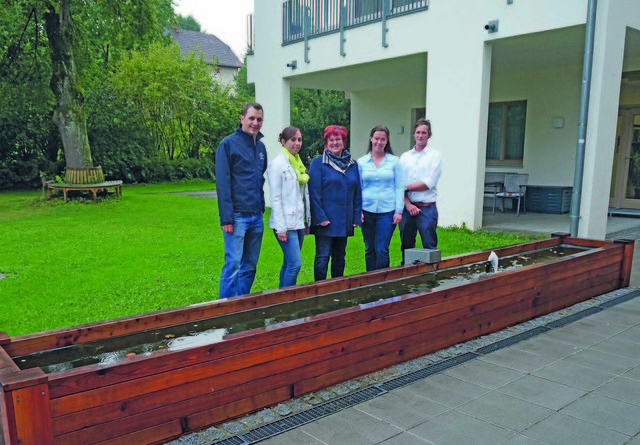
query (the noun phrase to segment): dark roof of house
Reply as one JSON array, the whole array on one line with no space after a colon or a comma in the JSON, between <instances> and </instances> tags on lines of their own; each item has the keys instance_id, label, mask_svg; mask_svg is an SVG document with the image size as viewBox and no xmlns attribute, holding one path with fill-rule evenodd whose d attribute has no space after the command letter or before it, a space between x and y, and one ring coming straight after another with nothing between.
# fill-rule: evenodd
<instances>
[{"instance_id":1,"label":"dark roof of house","mask_svg":"<svg viewBox=\"0 0 640 445\"><path fill-rule=\"evenodd\" d=\"M182 54L186 56L191 52L196 51L204 54L206 63L211 63L214 58L218 57L218 66L239 68L243 66L242 63L229 46L213 35L194 31L179 29L172 29L171 33L174 41L180 46Z\"/></svg>"}]
</instances>

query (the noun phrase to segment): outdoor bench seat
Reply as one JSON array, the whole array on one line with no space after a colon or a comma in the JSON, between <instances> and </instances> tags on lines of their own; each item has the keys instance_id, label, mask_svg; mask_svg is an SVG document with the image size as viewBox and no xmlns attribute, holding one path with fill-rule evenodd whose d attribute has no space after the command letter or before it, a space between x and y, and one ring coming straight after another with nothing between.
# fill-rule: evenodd
<instances>
[{"instance_id":1,"label":"outdoor bench seat","mask_svg":"<svg viewBox=\"0 0 640 445\"><path fill-rule=\"evenodd\" d=\"M97 192L100 190L106 190L113 188L117 197L121 197L122 193L121 189L123 181L121 180L115 180L92 184L80 184L58 183L49 181L42 183L47 193L47 198L52 199L52 190L62 190L64 197L64 201L67 202L67 193L69 190L80 191L85 191L90 190L95 201L97 198Z\"/></svg>"}]
</instances>

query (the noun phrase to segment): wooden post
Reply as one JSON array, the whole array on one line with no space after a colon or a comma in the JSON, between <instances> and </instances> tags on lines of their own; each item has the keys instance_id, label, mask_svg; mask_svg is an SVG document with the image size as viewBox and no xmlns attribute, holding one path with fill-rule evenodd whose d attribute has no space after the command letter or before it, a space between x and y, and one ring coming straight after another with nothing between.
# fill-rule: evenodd
<instances>
[{"instance_id":1,"label":"wooden post","mask_svg":"<svg viewBox=\"0 0 640 445\"><path fill-rule=\"evenodd\" d=\"M630 279L632 267L634 252L634 248L635 240L631 239L618 239L613 242L624 245L624 251L621 270L620 277L620 287L628 287L630 283Z\"/></svg>"},{"instance_id":2,"label":"wooden post","mask_svg":"<svg viewBox=\"0 0 640 445\"><path fill-rule=\"evenodd\" d=\"M9 371L6 360L8 356L0 346L0 352L5 356L0 358L0 363L5 364L4 368L0 368L0 397L2 416L2 437L5 445L53 445L53 433L48 386L48 376L39 368L34 368L22 371L18 370Z\"/></svg>"},{"instance_id":3,"label":"wooden post","mask_svg":"<svg viewBox=\"0 0 640 445\"><path fill-rule=\"evenodd\" d=\"M3 348L4 345L10 343L11 340L5 332L0 332L0 374L17 371L18 367L13 362L9 356ZM0 385L0 445L9 445L9 425L5 400L4 393Z\"/></svg>"},{"instance_id":4,"label":"wooden post","mask_svg":"<svg viewBox=\"0 0 640 445\"><path fill-rule=\"evenodd\" d=\"M553 232L555 233L551 233L550 236L552 238L560 238L560 242L561 244L564 243L565 239L571 236L570 233L562 232Z\"/></svg>"}]
</instances>

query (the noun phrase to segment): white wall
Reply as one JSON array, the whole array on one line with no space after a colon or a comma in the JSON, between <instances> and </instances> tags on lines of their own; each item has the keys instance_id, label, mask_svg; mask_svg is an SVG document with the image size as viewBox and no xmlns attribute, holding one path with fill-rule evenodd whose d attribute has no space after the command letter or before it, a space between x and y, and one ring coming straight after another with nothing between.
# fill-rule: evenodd
<instances>
[{"instance_id":1,"label":"white wall","mask_svg":"<svg viewBox=\"0 0 640 445\"><path fill-rule=\"evenodd\" d=\"M232 86L234 83L234 76L238 73L239 69L238 68L224 67L219 67L220 72L213 74L214 79L218 81L221 85L228 86Z\"/></svg>"},{"instance_id":2,"label":"white wall","mask_svg":"<svg viewBox=\"0 0 640 445\"><path fill-rule=\"evenodd\" d=\"M529 71L512 73L498 73L491 77L491 85L490 102L497 102L527 100L527 111L523 168L512 168L490 167L487 171L512 171L518 173L529 173L529 184L573 186L575 156L578 130L580 91L582 66L565 66L547 67ZM553 128L552 120L558 117L564 118L564 128Z\"/></svg>"},{"instance_id":3,"label":"white wall","mask_svg":"<svg viewBox=\"0 0 640 445\"><path fill-rule=\"evenodd\" d=\"M412 124L411 108L425 108L425 84L420 85L409 85L401 87L367 90L351 93L351 114L352 118L351 151L354 156L359 157L367 152L370 129L377 125L386 125L391 131L390 139L394 153L398 156L409 149ZM399 127L403 127L403 133L398 133Z\"/></svg>"}]
</instances>

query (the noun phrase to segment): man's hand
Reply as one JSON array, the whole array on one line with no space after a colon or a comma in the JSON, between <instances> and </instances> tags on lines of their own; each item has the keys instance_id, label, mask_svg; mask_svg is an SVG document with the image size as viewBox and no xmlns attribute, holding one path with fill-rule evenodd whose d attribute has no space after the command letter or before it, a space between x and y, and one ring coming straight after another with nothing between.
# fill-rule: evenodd
<instances>
[{"instance_id":1,"label":"man's hand","mask_svg":"<svg viewBox=\"0 0 640 445\"><path fill-rule=\"evenodd\" d=\"M288 232L284 231L286 232L278 233L277 234L277 238L282 242L287 242L288 240Z\"/></svg>"},{"instance_id":2,"label":"man's hand","mask_svg":"<svg viewBox=\"0 0 640 445\"><path fill-rule=\"evenodd\" d=\"M405 203L405 207L410 214L410 215L415 216L420 213L420 209L416 206L410 203Z\"/></svg>"},{"instance_id":3,"label":"man's hand","mask_svg":"<svg viewBox=\"0 0 640 445\"><path fill-rule=\"evenodd\" d=\"M324 221L320 223L319 224L319 225L324 227L325 226L329 225L331 223L329 222L331 221L327 220L325 221Z\"/></svg>"},{"instance_id":4,"label":"man's hand","mask_svg":"<svg viewBox=\"0 0 640 445\"><path fill-rule=\"evenodd\" d=\"M230 234L232 234L234 229L234 225L232 224L228 224L226 225L222 225L222 230L227 233Z\"/></svg>"}]
</instances>

